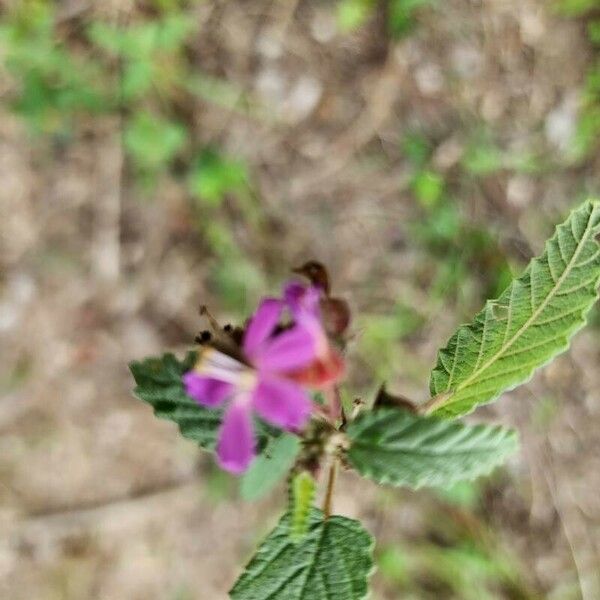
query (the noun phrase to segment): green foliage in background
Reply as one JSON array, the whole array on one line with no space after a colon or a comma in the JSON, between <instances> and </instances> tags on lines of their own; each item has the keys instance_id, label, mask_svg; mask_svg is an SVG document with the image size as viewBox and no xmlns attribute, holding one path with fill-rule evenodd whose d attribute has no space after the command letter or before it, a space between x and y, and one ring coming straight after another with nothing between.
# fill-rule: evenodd
<instances>
[{"instance_id":1,"label":"green foliage in background","mask_svg":"<svg viewBox=\"0 0 600 600\"><path fill-rule=\"evenodd\" d=\"M213 148L207 147L198 155L191 166L188 182L189 190L201 207L208 208L219 208L228 194L245 192L249 186L249 176L247 167L243 161L225 156Z\"/></svg>"},{"instance_id":2,"label":"green foliage in background","mask_svg":"<svg viewBox=\"0 0 600 600\"><path fill-rule=\"evenodd\" d=\"M377 556L377 566L387 589L396 593L403 597L424 600L443 598L459 598L463 600L494 600L498 598L498 589L511 590L511 597L533 600L538 596L528 592L524 576L519 571L510 558L492 548L487 547L479 540L466 537L466 539L452 540L452 545L437 545L433 542L425 540L414 541L410 545L401 543L385 546Z\"/></svg>"},{"instance_id":3,"label":"green foliage in background","mask_svg":"<svg viewBox=\"0 0 600 600\"><path fill-rule=\"evenodd\" d=\"M592 10L598 7L597 0L554 0L555 6L557 11L563 14L574 17L579 17Z\"/></svg>"},{"instance_id":4,"label":"green foliage in background","mask_svg":"<svg viewBox=\"0 0 600 600\"><path fill-rule=\"evenodd\" d=\"M105 71L107 79L112 81L113 103L123 115L124 145L134 173L140 182L149 187L154 186L160 177L171 169L176 159L190 153L192 142L188 124L181 121L177 114L176 103L187 97L186 82L194 70L186 55L186 43L197 27L195 21L183 10L172 4L168 10L148 20L117 19L112 21L97 21L90 23L86 31L88 40L95 53L95 58Z\"/></svg>"},{"instance_id":5,"label":"green foliage in background","mask_svg":"<svg viewBox=\"0 0 600 600\"><path fill-rule=\"evenodd\" d=\"M467 293L476 274L478 284L484 284L479 296L486 297L499 294L512 277L512 270L492 231L483 228L466 216L455 196L460 190L454 191L441 173L432 166L433 145L422 132L410 132L403 138L401 151L412 166L410 189L421 212L419 219L409 224L409 233L412 241L427 250L433 259L431 267L434 271L431 284L430 293L434 298L445 301L454 296L466 306ZM486 162L485 169L500 169L499 151L495 151L493 158L490 150L487 160L479 144L476 155ZM478 175L482 172L477 170L470 173ZM516 158L510 167L516 167Z\"/></svg>"},{"instance_id":6,"label":"green foliage in background","mask_svg":"<svg viewBox=\"0 0 600 600\"><path fill-rule=\"evenodd\" d=\"M409 34L416 25L416 19L419 10L430 6L434 6L437 0L388 0L387 11L387 21L388 29L391 35L396 38L400 38Z\"/></svg>"},{"instance_id":7,"label":"green foliage in background","mask_svg":"<svg viewBox=\"0 0 600 600\"><path fill-rule=\"evenodd\" d=\"M147 94L169 97L182 87L189 68L183 53L185 40L194 32L195 21L183 12L173 12L146 22L134 22L130 23L118 22L93 22L88 29L88 36L91 42L105 53L101 58L105 60L120 60L119 84L115 90L121 97L121 102L128 103L143 100Z\"/></svg>"},{"instance_id":8,"label":"green foliage in background","mask_svg":"<svg viewBox=\"0 0 600 600\"><path fill-rule=\"evenodd\" d=\"M584 157L591 154L598 146L600 135L600 58L598 58L588 73L584 90L583 101L583 106L580 116L574 152L576 157ZM600 48L600 34L597 34L598 38L595 42ZM600 32L600 23L597 28Z\"/></svg>"},{"instance_id":9,"label":"green foliage in background","mask_svg":"<svg viewBox=\"0 0 600 600\"><path fill-rule=\"evenodd\" d=\"M386 543L381 545L376 553L376 565L386 591L392 597L426 600L436 600L440 598L452 598L470 600L494 600L499 597L516 598L523 600L539 600L539 593L530 589L528 574L523 571L514 552L505 550L501 540L489 526L485 513L479 517L479 504L486 493L486 481L462 482L446 490L436 490L436 496L440 499L429 509L424 510L422 515L425 532L417 538L401 539L393 537Z\"/></svg>"},{"instance_id":10,"label":"green foliage in background","mask_svg":"<svg viewBox=\"0 0 600 600\"><path fill-rule=\"evenodd\" d=\"M340 0L337 6L337 18L339 28L344 32L352 31L363 25L370 15L374 8L375 4L372 0Z\"/></svg>"},{"instance_id":11,"label":"green foliage in background","mask_svg":"<svg viewBox=\"0 0 600 600\"><path fill-rule=\"evenodd\" d=\"M186 142L186 131L184 126L176 122L167 120L148 111L141 111L136 113L125 123L124 134L124 141L125 147L134 164L141 174L152 177L161 172L174 158L183 147Z\"/></svg>"},{"instance_id":12,"label":"green foliage in background","mask_svg":"<svg viewBox=\"0 0 600 600\"><path fill-rule=\"evenodd\" d=\"M594 48L594 58L587 75L583 91L582 104L580 108L578 127L572 151L574 159L580 160L592 155L600 143L600 19L597 12L598 6L598 0L555 0L555 8L558 13L568 17L586 20L586 28L590 42Z\"/></svg>"},{"instance_id":13,"label":"green foliage in background","mask_svg":"<svg viewBox=\"0 0 600 600\"><path fill-rule=\"evenodd\" d=\"M484 177L506 171L529 175L543 174L549 170L550 166L539 154L527 149L507 150L500 147L494 139L493 133L484 127L476 127L470 135L461 161L461 165L467 175L476 178Z\"/></svg>"},{"instance_id":14,"label":"green foliage in background","mask_svg":"<svg viewBox=\"0 0 600 600\"><path fill-rule=\"evenodd\" d=\"M416 26L417 15L419 10L435 4L437 0L386 0L382 5L385 12L385 21L388 33L393 38L401 38L411 33ZM342 32L350 32L362 26L374 13L378 6L377 0L339 0L337 7L337 14L338 26Z\"/></svg>"},{"instance_id":15,"label":"green foliage in background","mask_svg":"<svg viewBox=\"0 0 600 600\"><path fill-rule=\"evenodd\" d=\"M231 85L203 74L195 63L191 46L198 22L190 3L168 0L153 1L155 11L148 14L122 11L111 18L91 16L88 23L70 22L61 26L58 7L50 1L29 0L8 9L0 29L0 43L6 57L6 65L11 78L9 97L16 112L23 117L32 133L39 135L59 135L65 138L76 136L79 126L100 115L116 115L120 127L128 169L147 194L167 175L187 188L198 229L213 257L210 282L218 296L223 298L231 312L242 314L254 301L265 282L263 274L239 246L231 221L240 220L247 232L260 229L260 208L254 198L248 167L242 159L226 155L216 145L198 147L194 133L195 121L180 108L184 105L195 106L199 102L215 102L233 109L241 96Z\"/></svg>"},{"instance_id":16,"label":"green foliage in background","mask_svg":"<svg viewBox=\"0 0 600 600\"><path fill-rule=\"evenodd\" d=\"M259 294L266 284L264 276L254 263L241 251L236 242L232 229L222 217L225 208L235 211L247 230L253 230L260 236L261 219L259 207L256 202L250 179L249 169L243 160L229 156L213 147L204 147L192 160L187 177L187 187L193 201L198 227L218 259L211 272L211 281L225 306L236 314L241 315L248 312Z\"/></svg>"},{"instance_id":17,"label":"green foliage in background","mask_svg":"<svg viewBox=\"0 0 600 600\"><path fill-rule=\"evenodd\" d=\"M358 342L361 355L372 371L380 380L388 380L395 373L398 357L398 343L406 339L412 334L420 329L424 323L424 319L412 308L398 301L394 307L385 314L368 313L360 317L357 324L357 329L361 332Z\"/></svg>"},{"instance_id":18,"label":"green foliage in background","mask_svg":"<svg viewBox=\"0 0 600 600\"><path fill-rule=\"evenodd\" d=\"M74 135L78 120L100 114L124 114L125 148L135 170L147 176L150 172L155 176L170 165L176 154L189 142L186 129L163 106L181 93L192 67L184 55L185 42L194 29L194 20L174 6L173 11L146 21L128 21L120 17L111 22L96 20L78 32L61 26L55 3L36 0L20 3L8 10L0 29L0 41L6 56L6 64L12 79L10 94L15 110L24 117L33 132Z\"/></svg>"},{"instance_id":19,"label":"green foliage in background","mask_svg":"<svg viewBox=\"0 0 600 600\"><path fill-rule=\"evenodd\" d=\"M77 118L86 113L98 114L110 108L108 97L110 88L106 84L103 72L99 64L92 60L86 51L72 52L67 39L56 30L53 5L40 1L25 1L16 5L0 25L0 46L3 51L5 65L11 77L9 91L14 109L25 118L33 132L59 134L69 134Z\"/></svg>"}]
</instances>

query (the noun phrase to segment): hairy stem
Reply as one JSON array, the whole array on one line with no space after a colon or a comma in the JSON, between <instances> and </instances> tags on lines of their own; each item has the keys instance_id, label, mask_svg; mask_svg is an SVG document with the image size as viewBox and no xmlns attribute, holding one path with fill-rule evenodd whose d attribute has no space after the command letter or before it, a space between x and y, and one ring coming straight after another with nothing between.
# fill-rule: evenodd
<instances>
[{"instance_id":1,"label":"hairy stem","mask_svg":"<svg viewBox=\"0 0 600 600\"><path fill-rule=\"evenodd\" d=\"M418 407L418 413L424 415L428 415L435 411L436 409L445 404L446 401L452 396L452 392L445 392L432 397L426 402Z\"/></svg>"},{"instance_id":2,"label":"hairy stem","mask_svg":"<svg viewBox=\"0 0 600 600\"><path fill-rule=\"evenodd\" d=\"M327 519L331 516L332 512L333 493L334 493L335 484L337 477L338 461L337 457L334 457L330 465L329 469L326 492L324 500L323 507L324 518Z\"/></svg>"},{"instance_id":3,"label":"hairy stem","mask_svg":"<svg viewBox=\"0 0 600 600\"><path fill-rule=\"evenodd\" d=\"M340 390L337 385L333 385L327 389L327 393L328 399L330 417L333 424L342 417L342 406Z\"/></svg>"}]
</instances>

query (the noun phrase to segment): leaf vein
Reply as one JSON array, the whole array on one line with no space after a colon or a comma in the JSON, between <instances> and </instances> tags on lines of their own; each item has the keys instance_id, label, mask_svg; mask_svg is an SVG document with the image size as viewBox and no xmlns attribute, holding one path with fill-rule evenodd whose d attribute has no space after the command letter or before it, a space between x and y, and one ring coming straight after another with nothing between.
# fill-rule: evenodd
<instances>
[{"instance_id":1,"label":"leaf vein","mask_svg":"<svg viewBox=\"0 0 600 600\"><path fill-rule=\"evenodd\" d=\"M588 286L592 283L597 282L599 276L595 275L593 278L589 279L584 282L573 287L556 294L557 297L562 297L577 291L584 288Z\"/></svg>"},{"instance_id":2,"label":"leaf vein","mask_svg":"<svg viewBox=\"0 0 600 600\"><path fill-rule=\"evenodd\" d=\"M591 231L593 210L588 217L588 221L580 243L575 250L571 259L558 281L549 292L545 299L527 320L502 346L497 352L480 367L476 370L463 382L457 386L455 393L470 386L479 376L483 372L497 361L521 336L536 320L542 313L557 293L559 288L569 275L582 249L587 242L590 232ZM451 399L445 405L453 403Z\"/></svg>"},{"instance_id":3,"label":"leaf vein","mask_svg":"<svg viewBox=\"0 0 600 600\"><path fill-rule=\"evenodd\" d=\"M528 352L558 340L565 337L565 333L561 333L561 334L548 338L542 341L528 346L524 348L518 349L504 355L503 358L504 359Z\"/></svg>"}]
</instances>

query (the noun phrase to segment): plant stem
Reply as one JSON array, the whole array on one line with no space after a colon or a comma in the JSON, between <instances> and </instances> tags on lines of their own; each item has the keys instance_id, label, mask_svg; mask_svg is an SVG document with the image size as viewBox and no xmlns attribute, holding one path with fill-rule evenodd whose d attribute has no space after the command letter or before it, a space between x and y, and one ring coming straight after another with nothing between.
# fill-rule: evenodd
<instances>
[{"instance_id":1,"label":"plant stem","mask_svg":"<svg viewBox=\"0 0 600 600\"><path fill-rule=\"evenodd\" d=\"M427 415L433 412L438 408L444 404L449 399L452 394L451 392L445 392L435 396L431 398L426 402L420 406L418 412L423 415Z\"/></svg>"},{"instance_id":2,"label":"plant stem","mask_svg":"<svg viewBox=\"0 0 600 600\"><path fill-rule=\"evenodd\" d=\"M337 476L338 461L337 457L333 457L329 470L325 497L323 507L324 518L327 519L331 516L332 512L333 493Z\"/></svg>"},{"instance_id":3,"label":"plant stem","mask_svg":"<svg viewBox=\"0 0 600 600\"><path fill-rule=\"evenodd\" d=\"M336 421L342 417L342 406L340 390L337 385L332 385L334 386L329 387L327 391L328 400L330 417L334 426Z\"/></svg>"},{"instance_id":4,"label":"plant stem","mask_svg":"<svg viewBox=\"0 0 600 600\"><path fill-rule=\"evenodd\" d=\"M200 315L206 317L213 332L213 333L217 334L221 333L222 329L217 321L208 310L207 306L201 305L199 308Z\"/></svg>"}]
</instances>

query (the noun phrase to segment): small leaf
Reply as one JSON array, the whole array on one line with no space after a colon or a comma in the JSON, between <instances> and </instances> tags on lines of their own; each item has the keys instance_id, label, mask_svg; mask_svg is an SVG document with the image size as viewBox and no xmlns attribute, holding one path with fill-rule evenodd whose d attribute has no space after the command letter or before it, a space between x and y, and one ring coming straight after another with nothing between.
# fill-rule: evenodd
<instances>
[{"instance_id":1,"label":"small leaf","mask_svg":"<svg viewBox=\"0 0 600 600\"><path fill-rule=\"evenodd\" d=\"M159 358L148 358L140 362L132 362L129 367L137 384L134 393L138 398L148 403L154 408L154 412L157 417L173 421L178 425L182 435L194 441L204 448L213 450L216 444L217 432L221 422L221 411L208 409L203 407L186 395L181 379L182 375L191 369L195 362L196 352L189 352L181 363L173 354L166 354Z\"/></svg>"},{"instance_id":2,"label":"small leaf","mask_svg":"<svg viewBox=\"0 0 600 600\"><path fill-rule=\"evenodd\" d=\"M513 282L498 299L488 301L483 311L476 316L472 324L461 326L438 356L437 364L431 375L430 390L433 397L440 396L441 402L433 402L429 405L440 415L452 417L468 413L478 405L492 401L502 393L528 380L536 369L567 348L572 335L584 325L586 316L598 297L597 289L600 278L600 246L595 238L600 232L600 201L588 201L569 216L547 243L543 257L533 259L524 274Z\"/></svg>"},{"instance_id":3,"label":"small leaf","mask_svg":"<svg viewBox=\"0 0 600 600\"><path fill-rule=\"evenodd\" d=\"M296 541L300 540L308 532L310 514L315 494L316 486L315 481L311 475L306 471L302 471L293 478L291 489L291 513L292 517L291 530L292 539Z\"/></svg>"},{"instance_id":4,"label":"small leaf","mask_svg":"<svg viewBox=\"0 0 600 600\"><path fill-rule=\"evenodd\" d=\"M142 361L131 362L129 367L137 385L134 391L135 396L152 406L157 417L175 422L183 436L194 441L200 446L211 451L215 448L223 410L204 408L186 394L181 379L182 375L191 369L195 363L197 356L196 352L188 352L183 361L179 361L173 354L165 354L161 357L148 358ZM257 419L256 428L259 450L263 450L270 438L280 433Z\"/></svg>"},{"instance_id":5,"label":"small leaf","mask_svg":"<svg viewBox=\"0 0 600 600\"><path fill-rule=\"evenodd\" d=\"M262 544L231 591L229 596L234 600L364 600L368 594L368 579L373 567L372 553L373 541L371 537L357 521L336 515L324 521L321 512L314 508L310 513L307 534L298 542L294 542L290 536L291 516L287 512Z\"/></svg>"},{"instance_id":6,"label":"small leaf","mask_svg":"<svg viewBox=\"0 0 600 600\"><path fill-rule=\"evenodd\" d=\"M272 439L261 455L255 459L248 471L242 476L240 484L241 497L245 500L256 500L267 494L287 473L293 465L300 448L300 442L297 436L285 433L276 438Z\"/></svg>"},{"instance_id":7,"label":"small leaf","mask_svg":"<svg viewBox=\"0 0 600 600\"><path fill-rule=\"evenodd\" d=\"M124 133L124 143L128 152L139 168L143 169L154 170L169 163L184 145L186 140L186 129L179 123L166 120L159 116L146 111L135 112L131 120L127 123Z\"/></svg>"},{"instance_id":8,"label":"small leaf","mask_svg":"<svg viewBox=\"0 0 600 600\"><path fill-rule=\"evenodd\" d=\"M337 19L339 27L343 32L349 32L361 27L368 18L370 9L369 0L342 0L337 7Z\"/></svg>"},{"instance_id":9,"label":"small leaf","mask_svg":"<svg viewBox=\"0 0 600 600\"><path fill-rule=\"evenodd\" d=\"M420 416L403 410L387 408L361 414L348 428L347 433L351 441L348 459L360 474L381 483L418 488L425 485L446 487L460 480L471 479L488 473L517 448L517 436L515 431L496 426L478 425L472 426L433 417Z\"/></svg>"},{"instance_id":10,"label":"small leaf","mask_svg":"<svg viewBox=\"0 0 600 600\"><path fill-rule=\"evenodd\" d=\"M203 207L216 207L220 206L228 193L240 191L247 187L249 178L246 165L240 161L225 157L211 149L207 148L196 159L190 171L188 186L190 191Z\"/></svg>"}]
</instances>

